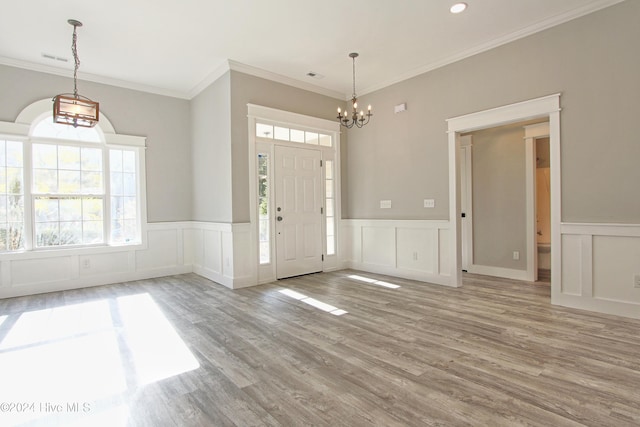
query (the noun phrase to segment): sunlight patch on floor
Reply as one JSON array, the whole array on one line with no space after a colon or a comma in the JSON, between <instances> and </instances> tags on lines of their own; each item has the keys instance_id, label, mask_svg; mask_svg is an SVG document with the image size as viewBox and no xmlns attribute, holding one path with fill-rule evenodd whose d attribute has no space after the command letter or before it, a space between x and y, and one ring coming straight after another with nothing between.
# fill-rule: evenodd
<instances>
[{"instance_id":1,"label":"sunlight patch on floor","mask_svg":"<svg viewBox=\"0 0 640 427\"><path fill-rule=\"evenodd\" d=\"M0 402L13 402L32 405L29 410L0 413L0 425L31 423L38 425L84 425L91 419L90 425L125 426L128 421L128 407L125 403L129 394L137 392L144 385L197 369L200 365L151 296L145 293L112 299L103 299L79 304L67 305L0 317Z\"/></svg>"},{"instance_id":2,"label":"sunlight patch on floor","mask_svg":"<svg viewBox=\"0 0 640 427\"><path fill-rule=\"evenodd\" d=\"M375 285L392 289L396 289L401 287L398 285L387 282L374 279L358 275L349 275L348 278Z\"/></svg>"},{"instance_id":3,"label":"sunlight patch on floor","mask_svg":"<svg viewBox=\"0 0 640 427\"><path fill-rule=\"evenodd\" d=\"M331 305L297 292L290 289L280 289L279 292L289 297L300 301L304 303L312 306L321 310L337 316L340 316L348 313L347 311L343 310Z\"/></svg>"}]
</instances>

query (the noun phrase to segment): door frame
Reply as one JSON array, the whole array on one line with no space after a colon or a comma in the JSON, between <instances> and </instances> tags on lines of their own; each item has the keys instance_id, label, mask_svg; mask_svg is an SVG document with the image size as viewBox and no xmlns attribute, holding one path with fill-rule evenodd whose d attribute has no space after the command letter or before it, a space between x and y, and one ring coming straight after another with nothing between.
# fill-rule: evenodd
<instances>
[{"instance_id":1,"label":"door frame","mask_svg":"<svg viewBox=\"0 0 640 427\"><path fill-rule=\"evenodd\" d=\"M343 266L343 246L341 228L341 197L340 124L336 121L329 120L253 104L247 104L248 118L248 162L250 230L249 241L251 281L255 284L269 283L276 280L275 239L275 201L273 197L269 197L270 225L270 239L271 259L269 263L260 264L259 246L257 192L257 166L256 157L259 152L266 152L269 156L269 168L270 172L269 185L272 187L274 146L278 145L319 150L324 164L322 170L322 190L326 192L326 160L333 160L334 187L335 253L327 256L326 239L326 205L323 211L323 271L337 270ZM260 138L256 137L256 122L272 124L285 127L324 133L333 136L333 147L328 147L269 139Z\"/></svg>"},{"instance_id":2,"label":"door frame","mask_svg":"<svg viewBox=\"0 0 640 427\"><path fill-rule=\"evenodd\" d=\"M550 150L551 188L551 227L552 275L551 279L552 295L561 289L561 241L560 237L561 213L561 198L560 103L560 93L552 95L447 119L448 133L449 177L449 187L450 255L451 259L450 268L450 285L458 287L462 285L461 259L462 249L460 196L460 134L532 119L543 118L548 118L549 128Z\"/></svg>"}]
</instances>

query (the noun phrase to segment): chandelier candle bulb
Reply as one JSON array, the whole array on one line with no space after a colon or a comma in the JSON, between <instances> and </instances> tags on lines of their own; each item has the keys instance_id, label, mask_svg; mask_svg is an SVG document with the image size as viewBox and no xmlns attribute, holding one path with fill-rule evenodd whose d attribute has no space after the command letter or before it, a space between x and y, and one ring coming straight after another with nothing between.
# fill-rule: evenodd
<instances>
[{"instance_id":1,"label":"chandelier candle bulb","mask_svg":"<svg viewBox=\"0 0 640 427\"><path fill-rule=\"evenodd\" d=\"M355 59L360 55L354 52L349 54L349 57L352 58L353 64L353 92L351 100L352 107L351 118L349 118L346 109L342 115L339 107L337 118L341 126L345 126L348 130L354 126L361 128L368 123L372 115L371 111L372 107L369 105L366 115L362 109L358 115L357 106L358 108L355 86Z\"/></svg>"}]
</instances>

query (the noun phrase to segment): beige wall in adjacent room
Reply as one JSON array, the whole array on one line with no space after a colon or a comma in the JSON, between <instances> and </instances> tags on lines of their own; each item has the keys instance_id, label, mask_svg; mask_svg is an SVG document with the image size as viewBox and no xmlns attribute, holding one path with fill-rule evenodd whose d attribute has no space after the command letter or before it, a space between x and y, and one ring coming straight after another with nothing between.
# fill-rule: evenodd
<instances>
[{"instance_id":1,"label":"beige wall in adjacent room","mask_svg":"<svg viewBox=\"0 0 640 427\"><path fill-rule=\"evenodd\" d=\"M78 86L81 94L99 102L101 113L107 116L118 133L147 137L146 164L147 196L147 214L149 222L177 221L190 220L192 216L191 153L191 139L189 123L189 100L158 95L80 80ZM10 122L14 121L21 110L36 101L67 92L73 88L73 79L65 77L0 65L0 120Z\"/></svg>"},{"instance_id":2,"label":"beige wall in adjacent room","mask_svg":"<svg viewBox=\"0 0 640 427\"><path fill-rule=\"evenodd\" d=\"M373 104L375 115L366 128L349 131L345 217L380 219L448 219L448 180L447 119L500 106L561 92L562 221L574 222L640 223L640 198L636 187L640 179L640 146L636 124L640 111L640 57L637 53L637 42L640 38L640 1L627 1L360 97L362 105ZM408 104L406 113L394 114L393 106L404 102ZM431 209L423 207L423 198L435 198L436 207ZM379 200L392 200L393 209L379 209Z\"/></svg>"},{"instance_id":3,"label":"beige wall in adjacent room","mask_svg":"<svg viewBox=\"0 0 640 427\"><path fill-rule=\"evenodd\" d=\"M472 173L473 177L473 260L475 265L489 266L522 270L526 270L527 249L526 244L526 189L524 127L520 126L503 126L473 133ZM513 259L513 251L519 251L519 260Z\"/></svg>"}]
</instances>

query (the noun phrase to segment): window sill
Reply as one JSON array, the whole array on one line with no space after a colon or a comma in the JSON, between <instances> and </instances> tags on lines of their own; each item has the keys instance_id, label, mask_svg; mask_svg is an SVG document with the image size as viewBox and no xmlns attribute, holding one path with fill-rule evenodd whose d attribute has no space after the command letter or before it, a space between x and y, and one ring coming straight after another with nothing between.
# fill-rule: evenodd
<instances>
[{"instance_id":1,"label":"window sill","mask_svg":"<svg viewBox=\"0 0 640 427\"><path fill-rule=\"evenodd\" d=\"M28 250L17 252L10 252L0 253L0 261L7 260L17 260L46 258L68 256L75 256L134 251L139 250L143 250L148 248L144 241L138 243L123 245L99 245L87 247L59 248L43 248Z\"/></svg>"}]
</instances>

